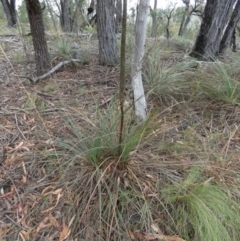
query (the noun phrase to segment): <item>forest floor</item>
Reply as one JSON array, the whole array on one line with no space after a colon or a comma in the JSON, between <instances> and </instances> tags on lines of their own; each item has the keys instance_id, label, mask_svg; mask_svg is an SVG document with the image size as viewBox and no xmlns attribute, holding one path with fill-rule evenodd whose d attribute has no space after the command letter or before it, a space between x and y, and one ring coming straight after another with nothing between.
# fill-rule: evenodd
<instances>
[{"instance_id":1,"label":"forest floor","mask_svg":"<svg viewBox=\"0 0 240 241\"><path fill-rule=\"evenodd\" d=\"M65 140L73 138L73 134L69 127L68 119L81 129L90 130L98 121L96 111L106 112L118 89L120 67L114 67L98 66L97 54L90 54L88 64L71 64L60 69L50 77L33 84L27 79L18 76L23 76L34 70L34 65L32 61L28 62L17 52L18 46L22 46L19 41L13 42L11 37L5 40L3 51L0 56L0 178L0 240L50 240L97 240L95 234L103 237L98 240L114 240L104 233L101 235L99 230L92 231L91 226L87 227L84 235L79 234L80 224L76 224L72 230L71 224L76 222L74 215L63 210L73 202L74 190L70 190L65 183L78 176L77 171L73 173L68 173L68 178L62 180L63 172L60 168L62 160L58 157L55 139ZM206 181L212 179L224 186L239 186L240 160L240 109L239 105L220 102L201 97L195 100L179 102L175 98L159 99L156 95L148 94L148 108L158 117L154 121L156 125L141 147L131 153L131 157L136 165L143 160L157 160L167 164L163 167L173 179L178 180L186 178L186 172L193 164L199 167L207 161L208 168L205 173ZM160 238L171 241L184 240L164 229L166 236L157 237L157 232L153 235L154 225L162 230L163 225L158 224L157 217L151 225L153 232L139 229L128 231L129 239L121 240L161 240ZM181 59L185 52L171 53L164 60L166 65L172 66L177 58ZM229 188L228 196L233 197L240 202L239 188L233 190ZM147 181L143 187L143 193L151 187ZM45 154L56 151L56 157ZM148 168L150 180L152 171ZM128 103L132 98L128 96ZM130 77L126 76L129 83ZM81 215L76 218L82 219ZM60 60L55 58L55 62Z\"/></svg>"}]
</instances>

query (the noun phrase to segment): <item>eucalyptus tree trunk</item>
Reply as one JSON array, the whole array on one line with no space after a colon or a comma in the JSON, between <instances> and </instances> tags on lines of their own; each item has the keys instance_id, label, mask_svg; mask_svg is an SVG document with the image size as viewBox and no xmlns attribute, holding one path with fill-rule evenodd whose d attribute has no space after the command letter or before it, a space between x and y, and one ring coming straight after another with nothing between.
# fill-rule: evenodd
<instances>
[{"instance_id":1,"label":"eucalyptus tree trunk","mask_svg":"<svg viewBox=\"0 0 240 241\"><path fill-rule=\"evenodd\" d=\"M97 32L99 44L99 61L100 65L110 65L112 66L117 64L118 62L117 39L116 38L116 27L114 15L115 11L115 0L98 0L97 3Z\"/></svg>"},{"instance_id":2,"label":"eucalyptus tree trunk","mask_svg":"<svg viewBox=\"0 0 240 241\"><path fill-rule=\"evenodd\" d=\"M61 5L60 10L61 10L60 15L60 21L63 33L64 32L70 32L71 30L71 23L69 11L69 0L60 0L60 7Z\"/></svg>"},{"instance_id":3,"label":"eucalyptus tree trunk","mask_svg":"<svg viewBox=\"0 0 240 241\"><path fill-rule=\"evenodd\" d=\"M144 55L144 48L146 35L147 21L149 10L149 0L140 0L138 7L137 15L136 19L135 40L135 46L132 63L131 78L132 76L132 86L134 95L135 111L136 116L138 121L141 122L146 120L147 116L147 106L142 80L142 63Z\"/></svg>"},{"instance_id":4,"label":"eucalyptus tree trunk","mask_svg":"<svg viewBox=\"0 0 240 241\"><path fill-rule=\"evenodd\" d=\"M183 26L182 33L182 35L186 32L187 28L187 27L189 24L191 20L191 15L189 14L186 18L185 22Z\"/></svg>"},{"instance_id":5,"label":"eucalyptus tree trunk","mask_svg":"<svg viewBox=\"0 0 240 241\"><path fill-rule=\"evenodd\" d=\"M55 31L57 31L57 25L53 14L53 10L51 5L50 5L48 0L45 0L44 2L47 6L48 11L50 15L53 26Z\"/></svg>"},{"instance_id":6,"label":"eucalyptus tree trunk","mask_svg":"<svg viewBox=\"0 0 240 241\"><path fill-rule=\"evenodd\" d=\"M183 36L184 30L186 25L186 21L189 16L189 10L190 4L190 0L183 0L183 2L185 5L184 13L183 14L182 19L179 30L178 35L179 36Z\"/></svg>"},{"instance_id":7,"label":"eucalyptus tree trunk","mask_svg":"<svg viewBox=\"0 0 240 241\"><path fill-rule=\"evenodd\" d=\"M194 4L193 2L190 6L190 0L182 0L182 1L185 5L185 9L183 15L182 20L179 31L178 35L181 36L183 36L186 31L187 27L191 20L191 16L195 13L195 15L201 17L202 15L202 8L204 0L194 0Z\"/></svg>"},{"instance_id":8,"label":"eucalyptus tree trunk","mask_svg":"<svg viewBox=\"0 0 240 241\"><path fill-rule=\"evenodd\" d=\"M15 26L17 22L16 11L16 0L1 0L3 7L4 12L5 12L8 24L9 27L13 27Z\"/></svg>"},{"instance_id":9,"label":"eucalyptus tree trunk","mask_svg":"<svg viewBox=\"0 0 240 241\"><path fill-rule=\"evenodd\" d=\"M175 4L171 10L165 12L164 15L165 15L167 19L166 30L166 37L168 40L171 36L170 29L170 22L172 18L172 16L176 6L176 2Z\"/></svg>"},{"instance_id":10,"label":"eucalyptus tree trunk","mask_svg":"<svg viewBox=\"0 0 240 241\"><path fill-rule=\"evenodd\" d=\"M72 2L71 7L72 10L70 11L72 12L71 17L72 19L71 30L77 32L77 34L80 30L80 27L81 23L85 17L83 13L84 13L84 5L83 7L84 0L74 0L76 1Z\"/></svg>"},{"instance_id":11,"label":"eucalyptus tree trunk","mask_svg":"<svg viewBox=\"0 0 240 241\"><path fill-rule=\"evenodd\" d=\"M116 0L116 15L115 19L116 25L116 34L118 31L118 29L120 22L121 24L122 16L123 13L122 12L123 7L122 9L122 0Z\"/></svg>"},{"instance_id":12,"label":"eucalyptus tree trunk","mask_svg":"<svg viewBox=\"0 0 240 241\"><path fill-rule=\"evenodd\" d=\"M220 44L224 31L228 18L229 14L232 9L235 0L207 0L199 33L192 51L190 54L190 56L198 58L205 60L212 60L215 58L219 51Z\"/></svg>"},{"instance_id":13,"label":"eucalyptus tree trunk","mask_svg":"<svg viewBox=\"0 0 240 241\"><path fill-rule=\"evenodd\" d=\"M35 54L35 58L37 74L39 76L45 73L50 67L50 63L47 44L45 36L43 19L41 6L39 0L25 0L30 26L32 37Z\"/></svg>"},{"instance_id":14,"label":"eucalyptus tree trunk","mask_svg":"<svg viewBox=\"0 0 240 241\"><path fill-rule=\"evenodd\" d=\"M225 54L226 51L230 44L231 40L235 39L234 38L233 34L237 24L240 18L240 0L238 0L234 8L234 10L229 21L226 29L225 29L223 37L221 41L219 50L219 54ZM235 48L233 44L233 50L237 51L236 50L236 46ZM233 43L234 45L234 42Z\"/></svg>"},{"instance_id":15,"label":"eucalyptus tree trunk","mask_svg":"<svg viewBox=\"0 0 240 241\"><path fill-rule=\"evenodd\" d=\"M154 37L152 38L156 37L157 31L157 0L154 0L154 8L151 14L152 16L152 24L151 37Z\"/></svg>"}]
</instances>

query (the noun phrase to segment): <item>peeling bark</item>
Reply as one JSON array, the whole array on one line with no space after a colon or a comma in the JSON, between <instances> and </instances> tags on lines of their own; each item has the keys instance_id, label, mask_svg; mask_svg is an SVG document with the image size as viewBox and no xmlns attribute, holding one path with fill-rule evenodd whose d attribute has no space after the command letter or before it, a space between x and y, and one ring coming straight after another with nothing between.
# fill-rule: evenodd
<instances>
[{"instance_id":1,"label":"peeling bark","mask_svg":"<svg viewBox=\"0 0 240 241\"><path fill-rule=\"evenodd\" d=\"M147 107L142 80L142 62L144 55L144 48L146 36L147 20L148 15L149 11L149 0L140 0L140 2L138 8L136 23L135 38L135 46L133 58L132 63L132 69L131 73L132 79L132 86L134 94L135 112L138 121L141 122L146 120L147 116Z\"/></svg>"}]
</instances>

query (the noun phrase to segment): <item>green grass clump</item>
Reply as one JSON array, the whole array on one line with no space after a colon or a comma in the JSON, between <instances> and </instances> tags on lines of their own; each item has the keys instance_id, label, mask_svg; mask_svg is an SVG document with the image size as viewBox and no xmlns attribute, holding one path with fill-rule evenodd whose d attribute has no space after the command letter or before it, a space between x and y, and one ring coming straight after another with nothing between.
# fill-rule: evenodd
<instances>
[{"instance_id":1,"label":"green grass clump","mask_svg":"<svg viewBox=\"0 0 240 241\"><path fill-rule=\"evenodd\" d=\"M206 181L203 180L204 173L198 169L194 168L189 172L188 177L181 183L172 183L169 187L162 190L162 194L165 198L165 203L170 207L171 215L174 220L173 228L183 238L190 241L203 241L207 240L212 241L217 241L221 240L226 241L236 241L240 239L240 212L239 205L227 195L223 188L216 184L211 183L210 179Z\"/></svg>"},{"instance_id":2,"label":"green grass clump","mask_svg":"<svg viewBox=\"0 0 240 241\"><path fill-rule=\"evenodd\" d=\"M235 70L228 70L228 66L223 63L214 63L216 64L212 64L212 70L207 74L203 74L201 82L201 88L206 95L211 98L215 100L222 101L229 104L240 104L240 83L238 79L237 81L236 76L235 76L230 73Z\"/></svg>"},{"instance_id":3,"label":"green grass clump","mask_svg":"<svg viewBox=\"0 0 240 241\"><path fill-rule=\"evenodd\" d=\"M139 126L135 123L132 114L131 107L127 107L125 113L124 139L120 147L118 132L120 120L119 115L119 111L115 105L110 105L107 109L97 110L95 116L96 122L92 122L86 116L84 121L89 122L82 128L71 119L67 121L71 138L65 141L58 139L57 142L58 155L59 159L65 160L57 171L62 173L58 184L65 187L66 190L74 196L69 207L64 211L76 214L76 222L73 223L72 228L75 234L83 228L81 237L84 237L88 232L92 232L92 240L110 240L122 240L128 238L128 230L140 228L146 230L149 226L152 219L152 213L150 204L143 194L143 180L140 180L145 177L133 163L131 157L131 152L137 149L139 145L143 142L149 130L150 119L145 125ZM84 229L87 226L91 228L94 232Z\"/></svg>"},{"instance_id":4,"label":"green grass clump","mask_svg":"<svg viewBox=\"0 0 240 241\"><path fill-rule=\"evenodd\" d=\"M81 43L81 47L77 42L78 41L75 42L74 43L72 39L65 37L67 38L62 38L58 39L56 47L54 45L55 50L55 54L57 57L61 57L63 59L67 59L65 60L72 59L76 59L80 60L77 62L83 65L88 64L89 64L90 60L90 53L89 48L88 48Z\"/></svg>"},{"instance_id":5,"label":"green grass clump","mask_svg":"<svg viewBox=\"0 0 240 241\"><path fill-rule=\"evenodd\" d=\"M145 124L140 126L135 123L133 114L131 106L126 108L125 115L125 121L123 137L123 141L119 146L119 138L120 116L119 111L116 105L111 105L106 109L98 110L94 113L95 117L98 121L95 123L88 121L89 124L91 124L91 128L86 129L78 126L71 120L67 120L70 129L71 129L74 136L70 142L62 142L63 146L66 146L70 150L77 152L76 154L80 155L84 155L90 163L94 165L98 165L108 157L116 158L116 160L125 161L128 157L130 152L133 151L146 135L147 132L149 132L149 126L150 118Z\"/></svg>"},{"instance_id":6,"label":"green grass clump","mask_svg":"<svg viewBox=\"0 0 240 241\"><path fill-rule=\"evenodd\" d=\"M171 38L168 42L169 47L173 50L176 51L180 51L189 52L191 49L193 45L193 42L186 38L180 37L173 37L175 38Z\"/></svg>"},{"instance_id":7,"label":"green grass clump","mask_svg":"<svg viewBox=\"0 0 240 241\"><path fill-rule=\"evenodd\" d=\"M57 46L57 55L65 59L70 59L72 58L71 53L71 41L67 40L69 39L62 38L58 40L57 43L56 48Z\"/></svg>"},{"instance_id":8,"label":"green grass clump","mask_svg":"<svg viewBox=\"0 0 240 241\"><path fill-rule=\"evenodd\" d=\"M186 100L192 97L192 93L196 90L197 86L194 77L194 72L197 65L196 60L190 60L181 62L173 63L171 59L168 59L168 55L171 53L165 53L160 49L155 52L151 51L148 56L144 64L143 73L144 79L147 85L149 95L157 96L160 100L164 100L168 99L173 98L180 100Z\"/></svg>"},{"instance_id":9,"label":"green grass clump","mask_svg":"<svg viewBox=\"0 0 240 241\"><path fill-rule=\"evenodd\" d=\"M236 63L238 59L232 59L230 63L218 62L211 62L197 61L194 59L182 59L185 58L182 54L176 54L176 57L173 57L174 53L172 50L165 50L155 46L154 51L150 49L145 61L143 71L144 79L147 85L148 93L158 98L160 101L165 100L174 99L178 101L192 101L196 98L207 98L216 101L221 101L227 104L240 104L240 86L238 66Z\"/></svg>"}]
</instances>

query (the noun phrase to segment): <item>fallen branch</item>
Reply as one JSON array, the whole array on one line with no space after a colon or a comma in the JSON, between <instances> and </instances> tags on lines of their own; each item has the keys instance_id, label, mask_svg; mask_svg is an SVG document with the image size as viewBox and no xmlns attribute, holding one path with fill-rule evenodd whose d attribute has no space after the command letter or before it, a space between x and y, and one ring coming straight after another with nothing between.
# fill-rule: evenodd
<instances>
[{"instance_id":1,"label":"fallen branch","mask_svg":"<svg viewBox=\"0 0 240 241\"><path fill-rule=\"evenodd\" d=\"M0 35L0 37L15 37L19 35L16 34L2 34L4 35Z\"/></svg>"},{"instance_id":2,"label":"fallen branch","mask_svg":"<svg viewBox=\"0 0 240 241\"><path fill-rule=\"evenodd\" d=\"M35 78L32 78L28 76L17 76L20 78L26 78L32 82L32 83L36 83L42 79L43 79L54 73L56 71L61 67L64 65L68 64L72 62L81 62L81 60L79 59L73 59L69 60L63 61L58 64L49 71L46 73L42 75Z\"/></svg>"},{"instance_id":3,"label":"fallen branch","mask_svg":"<svg viewBox=\"0 0 240 241\"><path fill-rule=\"evenodd\" d=\"M129 230L129 233L131 240L148 240L148 241L152 240L152 241L157 239L167 241L187 241L183 239L175 235L176 236L171 236L160 234L147 234L139 232L136 232Z\"/></svg>"}]
</instances>

